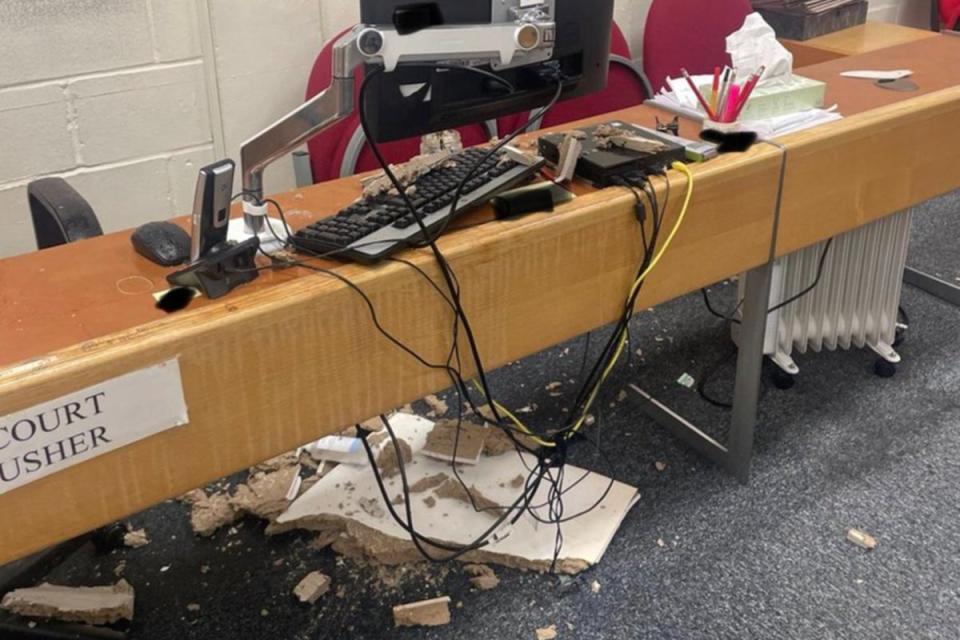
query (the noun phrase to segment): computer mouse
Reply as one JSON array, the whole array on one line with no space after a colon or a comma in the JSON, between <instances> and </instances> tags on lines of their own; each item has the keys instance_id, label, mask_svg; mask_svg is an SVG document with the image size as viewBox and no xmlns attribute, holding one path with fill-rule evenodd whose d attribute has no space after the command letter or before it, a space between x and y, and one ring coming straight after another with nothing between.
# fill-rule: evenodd
<instances>
[{"instance_id":1,"label":"computer mouse","mask_svg":"<svg viewBox=\"0 0 960 640\"><path fill-rule=\"evenodd\" d=\"M141 255L161 266L169 267L184 264L189 260L191 243L190 236L181 227L169 222L152 222L141 226L132 234L131 241L136 251Z\"/></svg>"}]
</instances>

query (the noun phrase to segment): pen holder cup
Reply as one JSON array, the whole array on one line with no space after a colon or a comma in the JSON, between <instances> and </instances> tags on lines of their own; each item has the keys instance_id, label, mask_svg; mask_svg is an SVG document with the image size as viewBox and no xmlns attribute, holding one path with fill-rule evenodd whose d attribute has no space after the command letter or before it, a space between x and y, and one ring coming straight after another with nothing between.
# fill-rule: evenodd
<instances>
[{"instance_id":1,"label":"pen holder cup","mask_svg":"<svg viewBox=\"0 0 960 640\"><path fill-rule=\"evenodd\" d=\"M736 122L717 122L707 119L706 118L703 122L702 130L713 130L722 133L737 133L743 131L743 123L738 121Z\"/></svg>"}]
</instances>

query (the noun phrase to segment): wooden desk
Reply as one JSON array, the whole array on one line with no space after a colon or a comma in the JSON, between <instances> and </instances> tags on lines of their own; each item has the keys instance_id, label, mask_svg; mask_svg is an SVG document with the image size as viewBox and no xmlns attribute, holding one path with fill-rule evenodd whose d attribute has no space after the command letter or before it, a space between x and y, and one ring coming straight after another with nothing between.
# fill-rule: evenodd
<instances>
[{"instance_id":1,"label":"wooden desk","mask_svg":"<svg viewBox=\"0 0 960 640\"><path fill-rule=\"evenodd\" d=\"M79 534L448 385L446 375L419 366L376 333L366 307L354 292L332 279L300 269L264 274L257 282L220 301L202 301L186 311L168 317L154 309L149 290L165 288L164 271L133 254L126 232L0 261L0 416L149 365L179 357L191 423L94 459L0 496L0 563ZM941 62L960 59L960 38L934 38L896 48L812 67L806 74L830 82L829 101L841 103L846 120L783 138L789 152L776 254L784 255L960 187L960 174L938 169L958 165L960 151L960 66ZM467 229L441 238L440 245L459 276L467 309L487 367L492 369L615 320L639 257L633 195L618 188L599 192L584 188L583 195L554 213ZM697 184L688 221L644 290L639 305L652 306L768 262L781 160L781 151L761 143L745 154L726 156L694 168ZM435 360L449 348L450 311L420 277L405 266L389 263L373 268L330 264L371 296L382 324ZM335 210L357 195L356 181L348 179L278 196L296 227ZM847 68L890 64L913 67L921 90L913 94L894 93L836 75ZM668 225L677 215L685 180L675 171ZM650 126L655 111L639 106L616 116ZM438 273L429 252L412 250L407 256L436 278Z\"/></svg>"},{"instance_id":2,"label":"wooden desk","mask_svg":"<svg viewBox=\"0 0 960 640\"><path fill-rule=\"evenodd\" d=\"M844 57L859 55L935 37L937 33L928 30L924 30L883 22L867 22L865 24L804 41L781 39L783 45L795 55L794 68L799 68L813 65Z\"/></svg>"}]
</instances>

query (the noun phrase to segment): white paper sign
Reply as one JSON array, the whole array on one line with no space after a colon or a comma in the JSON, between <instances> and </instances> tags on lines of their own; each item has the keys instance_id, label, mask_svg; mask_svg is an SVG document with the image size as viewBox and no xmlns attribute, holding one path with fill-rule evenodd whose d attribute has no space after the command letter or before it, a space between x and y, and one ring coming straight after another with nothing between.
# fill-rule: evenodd
<instances>
[{"instance_id":1,"label":"white paper sign","mask_svg":"<svg viewBox=\"0 0 960 640\"><path fill-rule=\"evenodd\" d=\"M0 418L0 494L166 430L188 424L188 415L183 393L179 363L174 359L155 366L130 373L21 411Z\"/></svg>"}]
</instances>

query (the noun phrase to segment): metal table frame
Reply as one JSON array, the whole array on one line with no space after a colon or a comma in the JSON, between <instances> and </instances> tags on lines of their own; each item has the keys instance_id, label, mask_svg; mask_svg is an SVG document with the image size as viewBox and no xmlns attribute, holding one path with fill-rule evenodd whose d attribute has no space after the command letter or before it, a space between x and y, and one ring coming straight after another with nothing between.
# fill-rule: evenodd
<instances>
[{"instance_id":1,"label":"metal table frame","mask_svg":"<svg viewBox=\"0 0 960 640\"><path fill-rule=\"evenodd\" d=\"M960 286L953 284L911 267L906 267L904 274L904 282L946 302L954 306L960 307Z\"/></svg>"},{"instance_id":2,"label":"metal table frame","mask_svg":"<svg viewBox=\"0 0 960 640\"><path fill-rule=\"evenodd\" d=\"M764 340L773 269L772 261L746 274L746 294L744 298L742 324L740 328L733 407L729 435L726 443L722 443L691 423L636 385L628 385L636 395L635 401L653 420L706 457L720 466L745 485L749 480L760 395L762 370L764 355Z\"/></svg>"}]
</instances>

